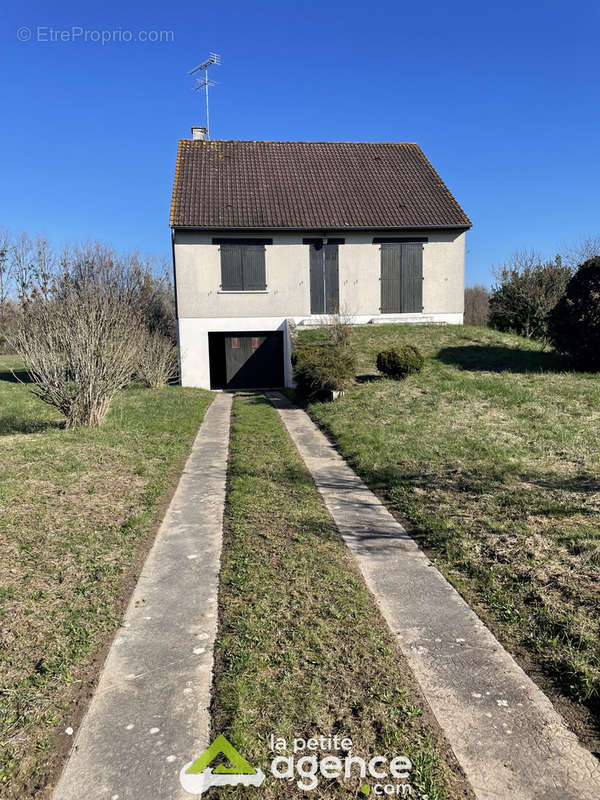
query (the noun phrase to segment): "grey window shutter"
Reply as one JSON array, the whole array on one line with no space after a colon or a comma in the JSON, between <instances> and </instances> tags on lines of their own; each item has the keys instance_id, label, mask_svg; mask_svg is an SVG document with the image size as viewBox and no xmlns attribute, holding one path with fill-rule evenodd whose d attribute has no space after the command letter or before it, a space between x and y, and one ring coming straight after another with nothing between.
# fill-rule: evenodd
<instances>
[{"instance_id":1,"label":"grey window shutter","mask_svg":"<svg viewBox=\"0 0 600 800\"><path fill-rule=\"evenodd\" d=\"M323 248L324 252L325 288L325 309L327 314L337 314L339 311L339 264L338 259L339 249L337 244L326 244Z\"/></svg>"},{"instance_id":2,"label":"grey window shutter","mask_svg":"<svg viewBox=\"0 0 600 800\"><path fill-rule=\"evenodd\" d=\"M223 290L229 291L243 290L242 247L238 245L226 245L224 244L220 246L221 264L221 285Z\"/></svg>"},{"instance_id":3,"label":"grey window shutter","mask_svg":"<svg viewBox=\"0 0 600 800\"><path fill-rule=\"evenodd\" d=\"M311 314L320 314L325 312L324 262L324 258L322 246L318 248L311 244L310 249L310 282Z\"/></svg>"},{"instance_id":4,"label":"grey window shutter","mask_svg":"<svg viewBox=\"0 0 600 800\"><path fill-rule=\"evenodd\" d=\"M266 286L265 251L264 245L258 246L244 246L242 258L243 264L243 288L246 290L264 290Z\"/></svg>"},{"instance_id":5,"label":"grey window shutter","mask_svg":"<svg viewBox=\"0 0 600 800\"><path fill-rule=\"evenodd\" d=\"M381 313L422 313L423 247L420 243L390 243L381 245Z\"/></svg>"},{"instance_id":6,"label":"grey window shutter","mask_svg":"<svg viewBox=\"0 0 600 800\"><path fill-rule=\"evenodd\" d=\"M381 313L399 313L401 310L401 278L402 256L402 245L398 244L381 244Z\"/></svg>"},{"instance_id":7,"label":"grey window shutter","mask_svg":"<svg viewBox=\"0 0 600 800\"><path fill-rule=\"evenodd\" d=\"M412 312L421 313L423 308L422 299L423 267L423 246L420 244L408 244L401 244L402 250L402 278L401 282L402 288L401 308L403 312Z\"/></svg>"}]
</instances>

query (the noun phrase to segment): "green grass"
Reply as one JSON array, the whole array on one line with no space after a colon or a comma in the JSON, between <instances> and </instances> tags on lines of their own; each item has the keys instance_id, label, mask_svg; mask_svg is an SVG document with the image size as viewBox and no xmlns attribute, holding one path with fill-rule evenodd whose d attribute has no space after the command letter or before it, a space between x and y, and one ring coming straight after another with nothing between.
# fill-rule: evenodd
<instances>
[{"instance_id":1,"label":"green grass","mask_svg":"<svg viewBox=\"0 0 600 800\"><path fill-rule=\"evenodd\" d=\"M432 553L439 566L509 647L527 655L546 672L560 692L598 712L600 701L600 379L593 375L568 373L560 358L535 343L482 328L385 326L355 328L354 340L358 349L360 377L344 397L334 403L309 405L309 411L366 481L377 490ZM400 383L376 375L376 352L400 342L417 344L427 358L423 372ZM300 334L304 343L318 339L318 330Z\"/></svg>"},{"instance_id":2,"label":"green grass","mask_svg":"<svg viewBox=\"0 0 600 800\"><path fill-rule=\"evenodd\" d=\"M174 482L211 398L210 392L172 387L156 390L131 388L117 394L105 424L99 429L63 430L60 416L33 396L26 385L15 381L9 369L19 370L19 362L4 356L0 360L0 610L0 793L20 797L31 796L46 783L48 771L54 769L50 744L53 733L69 724L69 705L95 651L119 625L123 608L122 585L139 547L146 543L158 516L160 502Z\"/></svg>"},{"instance_id":3,"label":"green grass","mask_svg":"<svg viewBox=\"0 0 600 800\"><path fill-rule=\"evenodd\" d=\"M268 740L271 734L285 738L338 735L352 737L355 755L407 755L413 760L413 796L436 800L466 796L456 772L444 761L449 752L431 721L423 713L424 703L411 675L360 576L353 559L335 529L308 474L274 409L261 395L235 397L230 458L230 481L226 512L226 533L222 559L219 626L213 705L213 734L224 733L252 764L263 768L268 777L260 792L261 799L306 797L293 781L275 780L269 773ZM328 798L357 796L362 781L357 776L345 781L324 781L311 795ZM218 789L218 796L246 797L248 789Z\"/></svg>"}]
</instances>

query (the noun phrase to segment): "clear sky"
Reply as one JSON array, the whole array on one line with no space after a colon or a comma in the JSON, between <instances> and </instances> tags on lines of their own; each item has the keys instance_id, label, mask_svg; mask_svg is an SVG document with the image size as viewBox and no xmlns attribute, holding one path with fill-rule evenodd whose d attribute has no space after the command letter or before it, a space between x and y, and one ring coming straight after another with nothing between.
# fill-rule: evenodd
<instances>
[{"instance_id":1,"label":"clear sky","mask_svg":"<svg viewBox=\"0 0 600 800\"><path fill-rule=\"evenodd\" d=\"M212 139L417 141L473 221L467 244L467 283L489 282L489 269L518 248L534 247L547 256L584 236L600 234L600 59L597 54L600 5L596 2L512 2L338 2L276 2L272 0L185 3L145 2L25 2L4 4L2 15L1 196L0 226L48 235L55 243L91 238L162 257L171 255L168 215L177 139L189 136L190 124L204 124L203 98L192 91L193 81L186 72L214 50L222 55L222 66L214 68L211 107ZM139 31L166 31L169 41L139 42ZM132 37L138 41L94 42L103 30L113 39Z\"/></svg>"}]
</instances>

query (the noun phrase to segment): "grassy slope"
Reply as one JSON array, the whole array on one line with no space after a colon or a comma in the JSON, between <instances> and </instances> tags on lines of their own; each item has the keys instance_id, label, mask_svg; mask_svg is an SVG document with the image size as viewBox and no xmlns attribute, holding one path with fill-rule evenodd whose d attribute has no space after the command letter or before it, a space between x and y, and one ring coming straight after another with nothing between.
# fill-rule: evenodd
<instances>
[{"instance_id":1,"label":"grassy slope","mask_svg":"<svg viewBox=\"0 0 600 800\"><path fill-rule=\"evenodd\" d=\"M463 796L460 784L444 762L445 745L438 740L436 731L421 715L423 704L409 672L359 575L355 563L338 535L299 456L275 412L264 396L236 397L232 435L226 538L222 559L219 630L213 712L214 734L224 733L254 765L268 765L267 740L271 734L288 738L338 734L352 737L355 754L407 754L414 761L413 786L430 799ZM306 797L294 783L268 777L260 797L271 798ZM322 780L317 797L348 797L349 787L355 795L362 781L355 778L343 784ZM219 795L246 797L247 789L219 790Z\"/></svg>"},{"instance_id":2,"label":"grassy slope","mask_svg":"<svg viewBox=\"0 0 600 800\"><path fill-rule=\"evenodd\" d=\"M343 398L332 404L313 404L309 410L366 480L377 489L432 550L441 568L509 646L527 654L548 673L560 691L598 711L600 694L600 380L595 376L564 373L559 359L529 341L480 328L386 326L355 329L362 378ZM400 341L416 343L429 358L422 374L401 382L376 377L375 353ZM304 341L314 340L320 333L313 331L301 334Z\"/></svg>"},{"instance_id":3,"label":"grassy slope","mask_svg":"<svg viewBox=\"0 0 600 800\"><path fill-rule=\"evenodd\" d=\"M211 398L208 392L169 387L159 390L129 389L118 394L104 427L96 430L62 431L59 415L31 395L26 386L13 381L6 369L18 366L14 360L2 356L0 364L0 612L0 791L28 797L45 779L50 738L57 724L66 725L65 710L70 683L77 682L87 658L118 625L122 612L121 584L139 545L149 538L161 499L173 483Z\"/></svg>"}]
</instances>

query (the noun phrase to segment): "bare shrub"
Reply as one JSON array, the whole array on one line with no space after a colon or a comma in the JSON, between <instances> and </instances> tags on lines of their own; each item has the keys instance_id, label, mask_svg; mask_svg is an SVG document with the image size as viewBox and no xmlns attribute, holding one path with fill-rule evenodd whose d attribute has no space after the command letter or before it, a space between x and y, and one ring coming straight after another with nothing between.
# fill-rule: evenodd
<instances>
[{"instance_id":1,"label":"bare shrub","mask_svg":"<svg viewBox=\"0 0 600 800\"><path fill-rule=\"evenodd\" d=\"M516 253L501 267L493 270L496 281L490 296L490 326L504 332L513 332L528 338L546 339L547 333L547 325L548 315L561 297L572 274L571 269L563 264L560 255L552 261L544 261L540 255L534 251L522 251Z\"/></svg>"},{"instance_id":2,"label":"bare shrub","mask_svg":"<svg viewBox=\"0 0 600 800\"><path fill-rule=\"evenodd\" d=\"M176 327L176 315L174 293L169 270L165 263L156 263L154 259L141 257L136 253L129 257L131 267L137 274L138 284L136 304L139 308L144 324L152 332L156 331L169 338L175 345L177 340Z\"/></svg>"},{"instance_id":3,"label":"bare shrub","mask_svg":"<svg viewBox=\"0 0 600 800\"><path fill-rule=\"evenodd\" d=\"M16 303L11 300L7 300L0 305L0 353L7 354L13 352L11 341L13 339L17 329L18 313L18 307Z\"/></svg>"},{"instance_id":4,"label":"bare shrub","mask_svg":"<svg viewBox=\"0 0 600 800\"><path fill-rule=\"evenodd\" d=\"M178 375L178 357L177 350L170 338L164 335L158 330L153 331L145 330L142 336L136 376L144 385L150 388L158 388L172 381Z\"/></svg>"},{"instance_id":5,"label":"bare shrub","mask_svg":"<svg viewBox=\"0 0 600 800\"><path fill-rule=\"evenodd\" d=\"M328 315L325 320L326 332L326 340L328 344L341 347L350 347L352 344L352 324L353 314L349 309L344 307L336 313Z\"/></svg>"},{"instance_id":6,"label":"bare shrub","mask_svg":"<svg viewBox=\"0 0 600 800\"><path fill-rule=\"evenodd\" d=\"M8 341L8 335L12 330L14 333L15 305L11 298L11 291L14 285L14 270L12 260L12 241L8 231L4 230L0 230L0 353L8 352L9 348Z\"/></svg>"},{"instance_id":7,"label":"bare shrub","mask_svg":"<svg viewBox=\"0 0 600 800\"><path fill-rule=\"evenodd\" d=\"M489 291L482 285L478 285L465 288L464 297L464 324L470 325L487 326L489 318Z\"/></svg>"},{"instance_id":8,"label":"bare shrub","mask_svg":"<svg viewBox=\"0 0 600 800\"><path fill-rule=\"evenodd\" d=\"M130 382L139 361L139 342L143 330L136 302L140 278L126 258L119 258L112 249L99 245L89 245L66 251L58 261L42 238L33 243L23 240L17 260L21 299L17 330L11 342L33 380L32 390L40 399L59 410L66 417L66 427L96 426L102 423L115 392Z\"/></svg>"}]
</instances>

